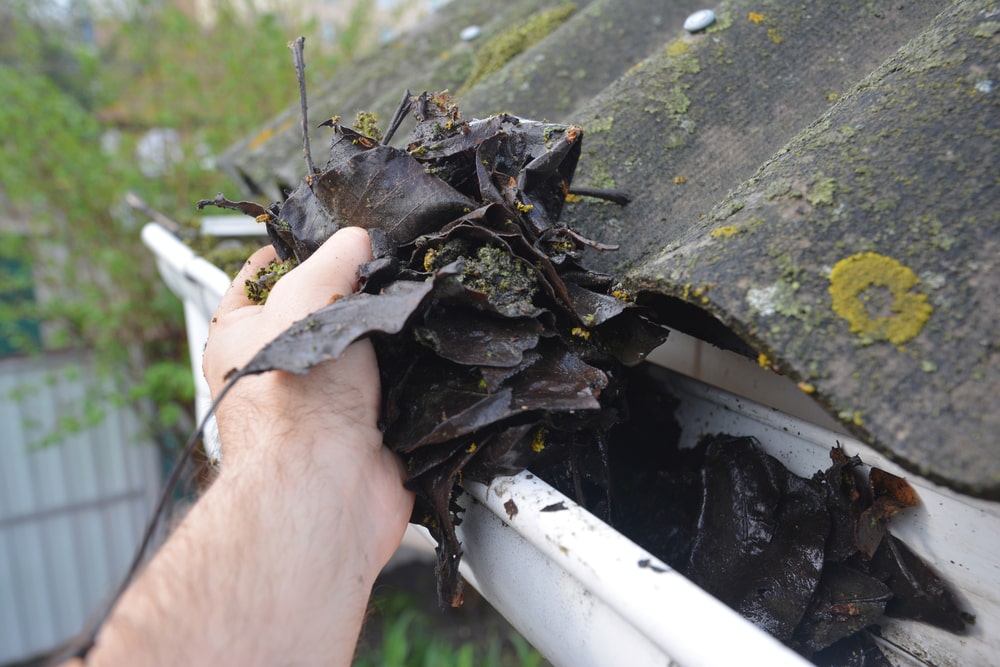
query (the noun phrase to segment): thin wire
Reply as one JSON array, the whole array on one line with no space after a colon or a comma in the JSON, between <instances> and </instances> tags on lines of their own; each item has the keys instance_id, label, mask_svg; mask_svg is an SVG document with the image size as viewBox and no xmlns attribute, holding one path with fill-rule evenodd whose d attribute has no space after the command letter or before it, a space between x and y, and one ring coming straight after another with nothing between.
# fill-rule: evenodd
<instances>
[{"instance_id":1,"label":"thin wire","mask_svg":"<svg viewBox=\"0 0 1000 667\"><path fill-rule=\"evenodd\" d=\"M164 484L163 490L148 522L140 544L125 576L103 611L96 619L90 632L82 636L82 645L73 652L71 657L84 659L95 643L97 635L115 606L121 597L134 580L137 573L147 558L154 537L160 526L161 520L180 480L183 472L204 432L209 419L213 416L218 405L243 374L235 374L225 386L210 406L209 410L196 429L188 438L170 474Z\"/></svg>"}]
</instances>

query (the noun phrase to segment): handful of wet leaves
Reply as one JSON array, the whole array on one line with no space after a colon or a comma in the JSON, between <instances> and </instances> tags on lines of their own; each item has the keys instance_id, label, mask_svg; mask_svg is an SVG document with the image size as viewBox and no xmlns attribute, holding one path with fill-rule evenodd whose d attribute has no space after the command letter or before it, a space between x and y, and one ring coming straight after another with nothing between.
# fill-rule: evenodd
<instances>
[{"instance_id":1,"label":"handful of wet leaves","mask_svg":"<svg viewBox=\"0 0 1000 667\"><path fill-rule=\"evenodd\" d=\"M229 379L274 370L304 373L317 364L336 357L354 341L368 336L377 350L383 390L382 427L385 444L403 458L417 503L412 520L427 526L437 541L439 595L443 604L461 604L455 487L463 480L484 481L587 450L603 451L606 433L621 418L619 378L624 367L640 362L668 333L614 289L612 277L585 269L580 260L583 246L611 249L583 238L559 221L581 149L582 128L520 119L506 114L466 122L450 97L443 94L406 94L383 139L363 115L352 130L335 118L323 124L333 130L331 157L322 170L313 170L285 201L270 207L218 198L198 203L239 210L264 223L281 260L248 284L248 293L265 297L271 283L290 265L305 260L341 226L368 228L375 258L360 269L361 292L343 297L289 328ZM404 150L386 144L409 110L416 116L416 127ZM584 193L621 201L618 192Z\"/></svg>"}]
</instances>

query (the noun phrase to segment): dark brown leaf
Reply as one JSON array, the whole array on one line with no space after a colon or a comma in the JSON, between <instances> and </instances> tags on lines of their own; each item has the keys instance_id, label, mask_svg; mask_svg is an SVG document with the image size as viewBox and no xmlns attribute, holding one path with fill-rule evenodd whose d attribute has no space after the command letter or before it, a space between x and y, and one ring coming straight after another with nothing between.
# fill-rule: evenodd
<instances>
[{"instance_id":1,"label":"dark brown leaf","mask_svg":"<svg viewBox=\"0 0 1000 667\"><path fill-rule=\"evenodd\" d=\"M413 329L420 342L433 349L439 357L464 365L508 368L516 366L522 362L525 351L537 346L542 327L536 320L528 318L514 319L497 319L463 309L439 306L429 310L425 316L423 325Z\"/></svg>"}]
</instances>

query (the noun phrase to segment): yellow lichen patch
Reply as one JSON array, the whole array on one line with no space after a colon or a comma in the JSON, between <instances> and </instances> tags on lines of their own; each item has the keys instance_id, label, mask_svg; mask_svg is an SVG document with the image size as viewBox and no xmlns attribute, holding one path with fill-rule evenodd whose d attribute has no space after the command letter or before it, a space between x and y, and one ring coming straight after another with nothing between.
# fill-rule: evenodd
<instances>
[{"instance_id":1,"label":"yellow lichen patch","mask_svg":"<svg viewBox=\"0 0 1000 667\"><path fill-rule=\"evenodd\" d=\"M681 38L672 42L667 46L666 51L667 55L672 56L679 56L687 53L691 46Z\"/></svg>"},{"instance_id":2,"label":"yellow lichen patch","mask_svg":"<svg viewBox=\"0 0 1000 667\"><path fill-rule=\"evenodd\" d=\"M272 128L264 128L251 139L248 144L248 149L252 151L261 146L274 136L275 132Z\"/></svg>"},{"instance_id":3,"label":"yellow lichen patch","mask_svg":"<svg viewBox=\"0 0 1000 667\"><path fill-rule=\"evenodd\" d=\"M864 252L841 260L833 268L830 275L830 292L834 311L850 323L850 331L867 339L888 341L898 345L915 337L927 322L933 309L925 295L912 290L920 281L912 270L892 258L871 252ZM873 316L868 312L868 290L874 287L887 289L892 295L891 315Z\"/></svg>"},{"instance_id":4,"label":"yellow lichen patch","mask_svg":"<svg viewBox=\"0 0 1000 667\"><path fill-rule=\"evenodd\" d=\"M767 369L771 367L772 363L769 357L766 353L762 352L758 354L757 362L760 367Z\"/></svg>"},{"instance_id":5,"label":"yellow lichen patch","mask_svg":"<svg viewBox=\"0 0 1000 667\"><path fill-rule=\"evenodd\" d=\"M544 440L547 433L547 429L543 427L538 430L533 437L531 444L532 452L539 453L545 449L545 444Z\"/></svg>"},{"instance_id":6,"label":"yellow lichen patch","mask_svg":"<svg viewBox=\"0 0 1000 667\"><path fill-rule=\"evenodd\" d=\"M614 289L612 292L612 296L622 301L631 301L633 298L631 294L624 290L620 289Z\"/></svg>"},{"instance_id":7,"label":"yellow lichen patch","mask_svg":"<svg viewBox=\"0 0 1000 667\"><path fill-rule=\"evenodd\" d=\"M423 259L423 266L424 270L429 272L434 269L434 258L437 253L437 250L433 248L429 248L426 252Z\"/></svg>"},{"instance_id":8,"label":"yellow lichen patch","mask_svg":"<svg viewBox=\"0 0 1000 667\"><path fill-rule=\"evenodd\" d=\"M810 395L816 392L816 387L810 383L803 381L797 383L798 389L804 393Z\"/></svg>"},{"instance_id":9,"label":"yellow lichen patch","mask_svg":"<svg viewBox=\"0 0 1000 667\"><path fill-rule=\"evenodd\" d=\"M569 193L571 194L566 194L565 198L565 202L570 203L577 203L582 201L582 197L578 195Z\"/></svg>"},{"instance_id":10,"label":"yellow lichen patch","mask_svg":"<svg viewBox=\"0 0 1000 667\"><path fill-rule=\"evenodd\" d=\"M525 204L517 200L516 205L517 208L520 212L525 213L530 212L535 206L530 204Z\"/></svg>"},{"instance_id":11,"label":"yellow lichen patch","mask_svg":"<svg viewBox=\"0 0 1000 667\"><path fill-rule=\"evenodd\" d=\"M687 180L686 176L680 175L674 177L673 181L675 185L679 185L683 184L687 182Z\"/></svg>"},{"instance_id":12,"label":"yellow lichen patch","mask_svg":"<svg viewBox=\"0 0 1000 667\"><path fill-rule=\"evenodd\" d=\"M716 228L709 233L714 238L728 238L740 232L740 228L735 225L727 225Z\"/></svg>"},{"instance_id":13,"label":"yellow lichen patch","mask_svg":"<svg viewBox=\"0 0 1000 667\"><path fill-rule=\"evenodd\" d=\"M768 28L767 35L769 39L776 44L780 44L783 40L783 36L780 34L776 28Z\"/></svg>"},{"instance_id":14,"label":"yellow lichen patch","mask_svg":"<svg viewBox=\"0 0 1000 667\"><path fill-rule=\"evenodd\" d=\"M764 21L766 17L763 13L749 12L748 15L748 20L756 24L758 24Z\"/></svg>"},{"instance_id":15,"label":"yellow lichen patch","mask_svg":"<svg viewBox=\"0 0 1000 667\"><path fill-rule=\"evenodd\" d=\"M474 442L469 444L469 445L466 449L466 453L473 453L478 449L478 445Z\"/></svg>"},{"instance_id":16,"label":"yellow lichen patch","mask_svg":"<svg viewBox=\"0 0 1000 667\"><path fill-rule=\"evenodd\" d=\"M254 150L266 143L276 135L285 131L295 123L296 118L288 118L276 127L270 128L265 128L258 133L249 141L247 146L248 150Z\"/></svg>"},{"instance_id":17,"label":"yellow lichen patch","mask_svg":"<svg viewBox=\"0 0 1000 667\"><path fill-rule=\"evenodd\" d=\"M585 340L589 340L591 333L587 330L583 328L579 327L575 327L571 330L571 334L575 336Z\"/></svg>"}]
</instances>

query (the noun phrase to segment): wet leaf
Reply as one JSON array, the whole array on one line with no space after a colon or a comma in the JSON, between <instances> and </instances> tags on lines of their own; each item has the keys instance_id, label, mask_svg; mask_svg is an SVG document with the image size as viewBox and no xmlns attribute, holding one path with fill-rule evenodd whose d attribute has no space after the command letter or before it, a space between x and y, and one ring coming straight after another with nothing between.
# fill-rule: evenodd
<instances>
[{"instance_id":1,"label":"wet leaf","mask_svg":"<svg viewBox=\"0 0 1000 667\"><path fill-rule=\"evenodd\" d=\"M892 597L892 592L885 584L873 577L838 563L826 563L819 586L802 622L795 631L794 640L796 644L813 652L823 649L846 637L877 623L883 614L887 603Z\"/></svg>"},{"instance_id":2,"label":"wet leaf","mask_svg":"<svg viewBox=\"0 0 1000 667\"><path fill-rule=\"evenodd\" d=\"M442 222L457 218L476 207L475 203L435 176L426 172L424 166L405 152L388 146L377 146L329 169L313 179L313 192L328 212L328 216L348 224L368 229L377 228L385 232L390 241L398 245L408 243L421 235L439 228Z\"/></svg>"},{"instance_id":3,"label":"wet leaf","mask_svg":"<svg viewBox=\"0 0 1000 667\"><path fill-rule=\"evenodd\" d=\"M826 548L826 557L828 561L841 562L854 555L858 549L856 539L857 520L862 511L863 489L858 469L863 465L861 460L858 456L848 457L839 446L832 449L830 453L832 465L824 471L817 472L812 479L823 489L826 504L831 518L831 531Z\"/></svg>"},{"instance_id":4,"label":"wet leaf","mask_svg":"<svg viewBox=\"0 0 1000 667\"><path fill-rule=\"evenodd\" d=\"M396 283L384 293L377 296L361 293L347 296L297 322L267 345L242 369L237 372L236 377L274 370L303 374L319 363L338 358L351 343L374 332L392 334L400 331L435 288L436 280L421 283L407 282ZM455 275L443 270L438 276Z\"/></svg>"},{"instance_id":5,"label":"wet leaf","mask_svg":"<svg viewBox=\"0 0 1000 667\"><path fill-rule=\"evenodd\" d=\"M700 531L694 541L687 570L693 580L779 639L788 639L799 623L818 585L829 527L828 515L816 489L788 472L780 462L762 452L750 438L715 437L708 441L703 472L703 501L698 523Z\"/></svg>"},{"instance_id":6,"label":"wet leaf","mask_svg":"<svg viewBox=\"0 0 1000 667\"><path fill-rule=\"evenodd\" d=\"M857 521L856 536L858 550L867 558L871 558L881 543L889 521L903 509L917 505L919 500L915 492L905 479L877 468L871 468L869 475L869 488L872 504L860 514Z\"/></svg>"},{"instance_id":7,"label":"wet leaf","mask_svg":"<svg viewBox=\"0 0 1000 667\"><path fill-rule=\"evenodd\" d=\"M893 667L893 663L888 660L868 632L862 631L842 640L812 656L812 660L817 667Z\"/></svg>"},{"instance_id":8,"label":"wet leaf","mask_svg":"<svg viewBox=\"0 0 1000 667\"><path fill-rule=\"evenodd\" d=\"M917 556L900 540L889 532L868 565L867 572L885 582L892 591L893 597L886 607L886 615L922 621L959 634L966 631L966 615L959 609L956 598L942 578Z\"/></svg>"},{"instance_id":9,"label":"wet leaf","mask_svg":"<svg viewBox=\"0 0 1000 667\"><path fill-rule=\"evenodd\" d=\"M415 327L414 332L420 341L432 349L438 356L462 365L496 367L511 367L519 365L524 357L524 352L537 346L542 327L535 319L494 319L478 313L470 313L463 309L438 306L428 311L422 326Z\"/></svg>"}]
</instances>

